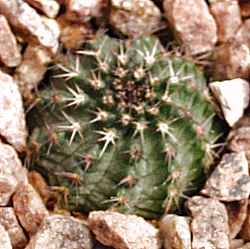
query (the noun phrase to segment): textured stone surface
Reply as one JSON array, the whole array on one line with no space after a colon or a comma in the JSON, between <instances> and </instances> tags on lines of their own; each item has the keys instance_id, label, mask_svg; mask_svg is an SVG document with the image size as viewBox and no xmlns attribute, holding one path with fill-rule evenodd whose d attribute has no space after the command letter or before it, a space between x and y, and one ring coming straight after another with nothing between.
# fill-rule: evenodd
<instances>
[{"instance_id":1,"label":"textured stone surface","mask_svg":"<svg viewBox=\"0 0 250 249\"><path fill-rule=\"evenodd\" d=\"M18 87L14 81L13 81L12 77L0 71L0 90L1 88L0 95L0 133L8 142L14 146L16 150L21 151L25 149L26 145L26 141L27 133L24 112L23 105L21 95L19 91Z\"/></svg>"},{"instance_id":2,"label":"textured stone surface","mask_svg":"<svg viewBox=\"0 0 250 249\"><path fill-rule=\"evenodd\" d=\"M83 249L92 249L92 241L90 233L85 223L81 221L74 218L60 215L53 215L46 218L43 223L40 229L35 236L33 236L29 244L26 249Z\"/></svg>"},{"instance_id":3,"label":"textured stone surface","mask_svg":"<svg viewBox=\"0 0 250 249\"><path fill-rule=\"evenodd\" d=\"M35 8L39 10L49 17L51 18L55 18L59 12L60 6L58 2L54 0L24 0L28 3Z\"/></svg>"},{"instance_id":4,"label":"textured stone surface","mask_svg":"<svg viewBox=\"0 0 250 249\"><path fill-rule=\"evenodd\" d=\"M234 201L238 201L248 199L250 191L250 179L248 171L248 162L243 151L238 153L232 153L224 154L221 161L212 173L208 179L206 183L205 187L202 191L202 193L216 199L223 201L229 202Z\"/></svg>"},{"instance_id":5,"label":"textured stone surface","mask_svg":"<svg viewBox=\"0 0 250 249\"><path fill-rule=\"evenodd\" d=\"M39 46L37 46L29 45L26 49L24 53L23 59L20 65L16 70L15 76L14 76L17 83L23 96L27 96L31 90L36 89L38 85L43 78L45 73L46 73L48 64L51 62L51 57L47 51L43 47Z\"/></svg>"},{"instance_id":6,"label":"textured stone surface","mask_svg":"<svg viewBox=\"0 0 250 249\"><path fill-rule=\"evenodd\" d=\"M79 49L86 39L92 32L92 31L88 25L89 24L83 23L79 24L70 22L66 20L65 16L61 16L58 18L58 22L61 28L60 42L62 43L65 48L72 49Z\"/></svg>"},{"instance_id":7,"label":"textured stone surface","mask_svg":"<svg viewBox=\"0 0 250 249\"><path fill-rule=\"evenodd\" d=\"M1 224L0 227L0 249L12 249L12 248L9 236L7 232Z\"/></svg>"},{"instance_id":8,"label":"textured stone surface","mask_svg":"<svg viewBox=\"0 0 250 249\"><path fill-rule=\"evenodd\" d=\"M23 38L28 41L34 41L43 46L52 52L58 46L58 42L49 28L45 25L40 16L35 10L22 0L0 0L0 13L6 16L11 25L18 31L19 31Z\"/></svg>"},{"instance_id":9,"label":"textured stone surface","mask_svg":"<svg viewBox=\"0 0 250 249\"><path fill-rule=\"evenodd\" d=\"M244 151L248 160L249 163L250 161L250 117L248 116L243 116L237 123L233 130L231 130L227 138L227 144L229 149L234 152L239 152Z\"/></svg>"},{"instance_id":10,"label":"textured stone surface","mask_svg":"<svg viewBox=\"0 0 250 249\"><path fill-rule=\"evenodd\" d=\"M102 244L113 247L117 249L161 249L161 242L159 238L159 233L157 229L150 224L146 222L143 218L133 215L126 215L115 212L107 211L94 211L89 214L88 222L91 230L95 235L97 240L99 240Z\"/></svg>"},{"instance_id":11,"label":"textured stone surface","mask_svg":"<svg viewBox=\"0 0 250 249\"><path fill-rule=\"evenodd\" d=\"M85 22L92 17L100 17L103 13L103 8L106 6L108 1L106 0L66 0L66 10L67 8L66 15L68 20L79 22Z\"/></svg>"},{"instance_id":12,"label":"textured stone surface","mask_svg":"<svg viewBox=\"0 0 250 249\"><path fill-rule=\"evenodd\" d=\"M0 15L0 59L6 66L11 67L15 67L20 64L21 60L21 56L17 43L16 39L14 35L11 30L6 18L2 15Z\"/></svg>"},{"instance_id":13,"label":"textured stone surface","mask_svg":"<svg viewBox=\"0 0 250 249\"><path fill-rule=\"evenodd\" d=\"M15 194L13 197L13 204L15 212L23 228L27 231L30 236L35 234L36 233L44 218L49 215L49 214L39 195L34 189L31 185L26 183L27 184L20 184L17 189Z\"/></svg>"},{"instance_id":14,"label":"textured stone surface","mask_svg":"<svg viewBox=\"0 0 250 249\"><path fill-rule=\"evenodd\" d=\"M0 208L0 224L4 226L4 227L8 233L11 241L11 243L14 249L23 249L28 242L23 230L22 229L18 222L13 208L11 207L2 207L4 208Z\"/></svg>"},{"instance_id":15,"label":"textured stone surface","mask_svg":"<svg viewBox=\"0 0 250 249\"><path fill-rule=\"evenodd\" d=\"M247 78L250 74L250 52L249 48L247 44L237 40L233 40L220 46L218 46L214 52L214 59L212 69L213 67L213 75L215 79L220 80L239 78Z\"/></svg>"},{"instance_id":16,"label":"textured stone surface","mask_svg":"<svg viewBox=\"0 0 250 249\"><path fill-rule=\"evenodd\" d=\"M113 27L121 32L126 35L133 37L139 36L144 34L148 34L152 33L160 28L161 24L161 13L157 6L155 6L153 2L149 0L112 0L111 2L112 4L110 16L110 22Z\"/></svg>"},{"instance_id":17,"label":"textured stone surface","mask_svg":"<svg viewBox=\"0 0 250 249\"><path fill-rule=\"evenodd\" d=\"M224 205L218 201L213 199L196 196L188 199L188 207L191 212L192 217L191 228L193 238L192 243L192 249L229 249L229 233L228 218L226 209Z\"/></svg>"},{"instance_id":18,"label":"textured stone surface","mask_svg":"<svg viewBox=\"0 0 250 249\"><path fill-rule=\"evenodd\" d=\"M212 82L209 86L215 96L220 104L222 110L225 118L228 123L231 127L241 118L244 112L244 109L248 106L249 102L249 94L250 96L249 83L243 79L237 78L236 79L218 82Z\"/></svg>"},{"instance_id":19,"label":"textured stone surface","mask_svg":"<svg viewBox=\"0 0 250 249\"><path fill-rule=\"evenodd\" d=\"M0 206L4 206L8 204L10 198L15 191L17 187L18 184L22 182L27 182L27 177L25 168L23 168L20 160L16 152L11 146L4 144L0 141Z\"/></svg>"},{"instance_id":20,"label":"textured stone surface","mask_svg":"<svg viewBox=\"0 0 250 249\"><path fill-rule=\"evenodd\" d=\"M250 74L250 20L245 20L243 24L240 27L231 40L220 46L218 46L214 53L213 71L213 75L215 79L221 80L239 78L248 78Z\"/></svg>"},{"instance_id":21,"label":"textured stone surface","mask_svg":"<svg viewBox=\"0 0 250 249\"><path fill-rule=\"evenodd\" d=\"M204 0L164 0L164 5L165 15L168 20L170 24L173 28L177 37L186 48L193 54L197 54L212 51L217 40L217 29L216 24L214 19L210 13L207 5Z\"/></svg>"},{"instance_id":22,"label":"textured stone surface","mask_svg":"<svg viewBox=\"0 0 250 249\"><path fill-rule=\"evenodd\" d=\"M191 249L191 233L189 223L189 218L170 214L169 215L165 215L162 219L160 223L160 229L161 235L164 240L164 248L167 249Z\"/></svg>"},{"instance_id":23,"label":"textured stone surface","mask_svg":"<svg viewBox=\"0 0 250 249\"><path fill-rule=\"evenodd\" d=\"M227 210L229 219L230 237L232 239L233 239L237 236L241 229L246 219L247 215L248 204L248 200L245 200L237 202L233 202L226 204L226 206Z\"/></svg>"},{"instance_id":24,"label":"textured stone surface","mask_svg":"<svg viewBox=\"0 0 250 249\"><path fill-rule=\"evenodd\" d=\"M53 35L56 40L59 40L61 29L60 31L60 27L58 23L55 19L48 18L48 17L43 16L41 17L43 22L47 27ZM51 51L53 55L57 53L59 46L59 42L57 42L57 43L51 50Z\"/></svg>"},{"instance_id":25,"label":"textured stone surface","mask_svg":"<svg viewBox=\"0 0 250 249\"><path fill-rule=\"evenodd\" d=\"M217 23L218 31L218 40L221 42L225 42L235 36L235 34L242 23L240 9L239 4L237 0L232 0L228 1L223 1L213 2L211 5L211 11Z\"/></svg>"}]
</instances>

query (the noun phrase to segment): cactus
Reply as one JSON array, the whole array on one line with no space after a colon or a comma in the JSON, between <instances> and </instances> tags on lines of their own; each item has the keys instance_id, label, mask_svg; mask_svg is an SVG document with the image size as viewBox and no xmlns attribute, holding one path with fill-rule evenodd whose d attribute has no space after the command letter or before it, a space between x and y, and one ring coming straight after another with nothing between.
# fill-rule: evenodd
<instances>
[{"instance_id":1,"label":"cactus","mask_svg":"<svg viewBox=\"0 0 250 249\"><path fill-rule=\"evenodd\" d=\"M29 114L29 122L32 133L30 141L33 151L32 166L43 174L54 189L63 190L64 196L61 204L72 210L85 211L112 208L125 212L137 214L147 218L159 217L165 210L172 211L178 208L187 195L198 190L203 182L206 170L213 161L215 143L220 133L214 126L215 113L210 103L205 79L201 71L193 64L180 57L166 53L157 38L151 36L122 41L99 34L95 39L87 42L81 50L61 56L58 63L52 70L50 78L51 83L38 93L35 109Z\"/></svg>"}]
</instances>

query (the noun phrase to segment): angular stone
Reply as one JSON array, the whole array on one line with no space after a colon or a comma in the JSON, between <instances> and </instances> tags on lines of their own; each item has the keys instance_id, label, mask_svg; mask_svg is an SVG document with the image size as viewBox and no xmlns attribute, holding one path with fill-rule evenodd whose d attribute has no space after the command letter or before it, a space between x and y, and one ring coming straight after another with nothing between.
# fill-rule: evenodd
<instances>
[{"instance_id":1,"label":"angular stone","mask_svg":"<svg viewBox=\"0 0 250 249\"><path fill-rule=\"evenodd\" d=\"M232 79L237 78L247 78L250 74L250 50L247 44L237 40L233 40L217 47L214 52L214 60L212 66L213 73L213 77L218 80Z\"/></svg>"},{"instance_id":2,"label":"angular stone","mask_svg":"<svg viewBox=\"0 0 250 249\"><path fill-rule=\"evenodd\" d=\"M25 168L23 167L22 166L21 162L16 152L11 146L4 144L0 141L0 206L5 206L8 204L11 197L15 191L17 187L18 184L22 182L27 182L27 177Z\"/></svg>"},{"instance_id":3,"label":"angular stone","mask_svg":"<svg viewBox=\"0 0 250 249\"><path fill-rule=\"evenodd\" d=\"M214 19L210 13L207 5L204 0L164 0L163 5L164 5L165 15L168 20L170 24L173 28L176 36L191 54L198 54L212 51L217 40L217 29L216 24Z\"/></svg>"},{"instance_id":4,"label":"angular stone","mask_svg":"<svg viewBox=\"0 0 250 249\"><path fill-rule=\"evenodd\" d=\"M61 32L60 27L58 23L55 19L47 18L49 17L41 16L42 20L47 27L51 32L56 40L59 40L60 34ZM58 44L51 49L51 50L53 54L56 54L58 50L59 46L59 42L56 43Z\"/></svg>"},{"instance_id":5,"label":"angular stone","mask_svg":"<svg viewBox=\"0 0 250 249\"><path fill-rule=\"evenodd\" d=\"M247 215L248 204L248 200L242 200L244 201L237 202L233 202L226 204L226 206L228 214L229 221L230 235L231 240L235 238L237 236L241 229L246 219Z\"/></svg>"},{"instance_id":6,"label":"angular stone","mask_svg":"<svg viewBox=\"0 0 250 249\"><path fill-rule=\"evenodd\" d=\"M23 249L28 242L23 230L22 229L18 222L13 208L11 207L2 207L4 208L0 208L0 224L5 228L9 235L11 242L12 245L14 249Z\"/></svg>"},{"instance_id":7,"label":"angular stone","mask_svg":"<svg viewBox=\"0 0 250 249\"><path fill-rule=\"evenodd\" d=\"M241 127L235 130L232 130L230 133L228 137L229 141L229 149L234 152L238 152L245 151L248 162L250 159L250 126L248 127Z\"/></svg>"},{"instance_id":8,"label":"angular stone","mask_svg":"<svg viewBox=\"0 0 250 249\"><path fill-rule=\"evenodd\" d=\"M224 154L221 161L212 173L208 179L206 183L205 188L200 192L212 198L227 202L244 200L248 199L250 191L250 179L248 171L248 162L243 151L238 153L232 153Z\"/></svg>"},{"instance_id":9,"label":"angular stone","mask_svg":"<svg viewBox=\"0 0 250 249\"><path fill-rule=\"evenodd\" d=\"M33 7L37 9L42 12L50 18L54 18L58 15L60 7L59 3L57 1L53 0L24 0L28 3Z\"/></svg>"},{"instance_id":10,"label":"angular stone","mask_svg":"<svg viewBox=\"0 0 250 249\"><path fill-rule=\"evenodd\" d=\"M92 34L92 30L90 28L87 23L83 23L79 24L70 22L65 19L65 16L61 16L57 19L61 29L60 41L66 49L79 49L86 39Z\"/></svg>"},{"instance_id":11,"label":"angular stone","mask_svg":"<svg viewBox=\"0 0 250 249\"><path fill-rule=\"evenodd\" d=\"M238 78L236 78L236 79L224 81L218 82L220 81L210 83L210 88L220 104L225 118L228 123L231 127L241 118L244 112L244 109L248 106L249 102L250 91L248 82L242 79Z\"/></svg>"},{"instance_id":12,"label":"angular stone","mask_svg":"<svg viewBox=\"0 0 250 249\"><path fill-rule=\"evenodd\" d=\"M50 55L47 50L40 46L37 46L29 45L25 51L21 65L16 69L16 72L14 77L18 85L21 92L24 97L28 96L30 92L34 89L36 89L40 82L43 78L47 70L48 65L51 61L52 59Z\"/></svg>"},{"instance_id":13,"label":"angular stone","mask_svg":"<svg viewBox=\"0 0 250 249\"><path fill-rule=\"evenodd\" d=\"M69 216L55 215L51 215L44 220L42 225L38 232L31 239L29 244L25 249L45 249L43 248L50 249L92 249L92 240L91 235L88 228L87 229L86 223L80 220L73 218Z\"/></svg>"},{"instance_id":14,"label":"angular stone","mask_svg":"<svg viewBox=\"0 0 250 249\"><path fill-rule=\"evenodd\" d=\"M211 3L211 11L216 21L218 29L218 40L221 42L225 42L234 37L242 22L241 17L239 4L237 0L232 0L228 1L220 1Z\"/></svg>"},{"instance_id":15,"label":"angular stone","mask_svg":"<svg viewBox=\"0 0 250 249\"><path fill-rule=\"evenodd\" d=\"M192 249L229 249L229 229L227 212L225 206L217 200L206 198L200 196L196 196L189 199L187 204L192 216L191 229L193 238L192 243Z\"/></svg>"},{"instance_id":16,"label":"angular stone","mask_svg":"<svg viewBox=\"0 0 250 249\"><path fill-rule=\"evenodd\" d=\"M240 6L241 16L244 17L250 17L250 2L247 0L240 0L239 2Z\"/></svg>"},{"instance_id":17,"label":"angular stone","mask_svg":"<svg viewBox=\"0 0 250 249\"><path fill-rule=\"evenodd\" d=\"M161 242L159 238L159 234L158 230L150 224L146 222L143 218L133 215L126 215L115 212L109 211L94 211L89 214L88 223L91 230L95 235L97 240L101 242L102 244L113 247L117 249L161 249Z\"/></svg>"},{"instance_id":18,"label":"angular stone","mask_svg":"<svg viewBox=\"0 0 250 249\"><path fill-rule=\"evenodd\" d=\"M160 230L162 237L164 240L164 248L167 249L191 249L191 233L189 223L189 218L170 214L164 216L160 223Z\"/></svg>"},{"instance_id":19,"label":"angular stone","mask_svg":"<svg viewBox=\"0 0 250 249\"><path fill-rule=\"evenodd\" d=\"M250 75L250 20L245 20L244 22L235 34L234 38L226 43L220 46L215 50L213 67L214 73L214 78L219 79L223 79L244 78L248 78Z\"/></svg>"},{"instance_id":20,"label":"angular stone","mask_svg":"<svg viewBox=\"0 0 250 249\"><path fill-rule=\"evenodd\" d=\"M9 22L21 35L26 41L34 41L47 49L52 52L54 48L58 46L58 42L49 28L45 25L40 16L35 10L22 0L0 0L0 13L6 16Z\"/></svg>"},{"instance_id":21,"label":"angular stone","mask_svg":"<svg viewBox=\"0 0 250 249\"><path fill-rule=\"evenodd\" d=\"M23 106L21 94L20 93L18 87L14 81L13 81L12 77L0 71L0 90L1 88L0 95L0 132L1 136L5 138L8 142L14 146L16 150L21 152L25 149L26 145L27 132Z\"/></svg>"},{"instance_id":22,"label":"angular stone","mask_svg":"<svg viewBox=\"0 0 250 249\"><path fill-rule=\"evenodd\" d=\"M244 151L246 155L248 162L250 162L250 117L248 116L243 116L236 125L233 130L231 130L227 138L227 144L229 149L233 152L239 152Z\"/></svg>"},{"instance_id":23,"label":"angular stone","mask_svg":"<svg viewBox=\"0 0 250 249\"><path fill-rule=\"evenodd\" d=\"M11 243L8 233L1 224L0 227L0 249L12 249Z\"/></svg>"},{"instance_id":24,"label":"angular stone","mask_svg":"<svg viewBox=\"0 0 250 249\"><path fill-rule=\"evenodd\" d=\"M49 215L49 213L46 208L39 195L34 189L31 185L26 183L27 184L20 184L17 189L16 192L13 197L13 203L14 209L19 221L24 229L27 231L30 236L35 234L36 233L44 218Z\"/></svg>"},{"instance_id":25,"label":"angular stone","mask_svg":"<svg viewBox=\"0 0 250 249\"><path fill-rule=\"evenodd\" d=\"M148 0L112 0L111 3L112 4L110 16L110 24L116 29L122 33L130 37L134 37L152 33L158 30L161 26L161 20L162 16L160 11L156 5L152 1Z\"/></svg>"},{"instance_id":26,"label":"angular stone","mask_svg":"<svg viewBox=\"0 0 250 249\"><path fill-rule=\"evenodd\" d=\"M107 0L90 0L92 1L86 0L66 0L66 10L67 8L66 15L68 20L78 22L85 22L89 19L93 17L99 17L103 14L103 10L107 5Z\"/></svg>"},{"instance_id":27,"label":"angular stone","mask_svg":"<svg viewBox=\"0 0 250 249\"><path fill-rule=\"evenodd\" d=\"M0 59L6 66L11 67L15 67L20 64L21 60L21 56L17 43L16 39L14 35L11 30L6 18L2 15L0 15Z\"/></svg>"}]
</instances>

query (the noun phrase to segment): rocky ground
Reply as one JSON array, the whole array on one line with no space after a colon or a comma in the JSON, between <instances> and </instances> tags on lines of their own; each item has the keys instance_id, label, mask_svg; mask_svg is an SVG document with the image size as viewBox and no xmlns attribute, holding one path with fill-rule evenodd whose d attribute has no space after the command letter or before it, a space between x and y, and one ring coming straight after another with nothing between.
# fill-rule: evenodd
<instances>
[{"instance_id":1,"label":"rocky ground","mask_svg":"<svg viewBox=\"0 0 250 249\"><path fill-rule=\"evenodd\" d=\"M249 170L250 150L250 121L247 111L249 104L250 48L250 1L246 0L158 0L46 0L0 0L0 182L0 249L89 249L93 248L138 249L158 249L162 248L185 249L223 249L250 248L250 210L249 205L250 183ZM165 40L178 40L186 55L206 68L209 77L212 81L209 86L218 102L221 112L231 129L227 141L227 153L221 156L220 161L211 174L199 196L188 198L186 205L188 217L166 214L160 222L148 221L133 215L125 215L111 211L93 211L86 217L82 215L72 216L68 213L58 210L52 213L44 206L51 192L42 177L36 172L27 172L20 158L26 153L28 132L26 126L24 109L31 102L33 92L37 90L50 65L56 58L58 52L67 49L78 50L86 39L94 36L97 30L112 30L115 36L132 37L155 33Z\"/></svg>"}]
</instances>

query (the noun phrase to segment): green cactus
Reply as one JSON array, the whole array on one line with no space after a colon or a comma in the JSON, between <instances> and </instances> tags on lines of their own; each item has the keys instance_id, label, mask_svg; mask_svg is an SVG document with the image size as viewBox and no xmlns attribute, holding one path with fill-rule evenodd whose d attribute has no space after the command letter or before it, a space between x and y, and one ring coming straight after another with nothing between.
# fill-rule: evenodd
<instances>
[{"instance_id":1,"label":"green cactus","mask_svg":"<svg viewBox=\"0 0 250 249\"><path fill-rule=\"evenodd\" d=\"M116 208L124 212L134 213L147 218L156 218L166 210L177 209L185 196L199 189L204 179L204 171L213 161L213 149L219 134L214 127L214 119L215 113L210 103L205 79L201 71L193 64L181 58L167 54L155 37L143 37L127 41L121 41L100 34L96 39L87 43L81 50L74 53L70 52L59 59L59 64L51 71L50 86L41 90L36 100L36 108L29 116L30 127L32 131L31 142L35 148L32 166L46 176L50 185L70 190L64 205L71 210L86 211L111 208Z\"/></svg>"}]
</instances>

